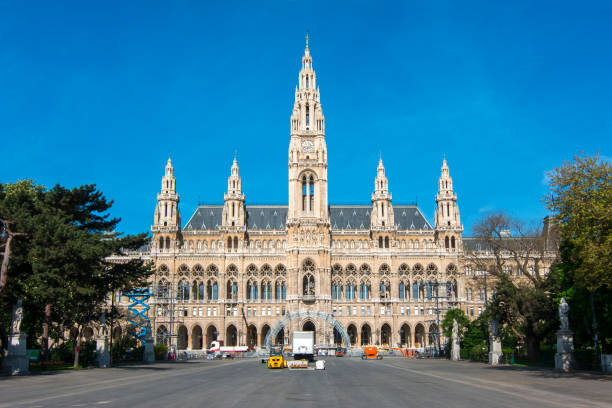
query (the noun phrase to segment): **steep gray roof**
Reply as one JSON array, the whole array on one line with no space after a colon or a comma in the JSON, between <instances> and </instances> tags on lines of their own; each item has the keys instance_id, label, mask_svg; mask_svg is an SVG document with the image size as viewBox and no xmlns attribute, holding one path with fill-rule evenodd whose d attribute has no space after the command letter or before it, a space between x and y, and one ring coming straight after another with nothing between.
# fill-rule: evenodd
<instances>
[{"instance_id":1,"label":"steep gray roof","mask_svg":"<svg viewBox=\"0 0 612 408\"><path fill-rule=\"evenodd\" d=\"M288 210L286 206L276 206L255 205L246 207L246 214L247 230L284 230ZM359 229L368 230L370 226L371 206L363 205L333 205L329 207L331 220L331 226L333 230L348 229ZM221 226L223 205L200 205L184 227L184 231L199 230L216 230ZM395 226L401 230L428 230L433 229L416 205L393 205Z\"/></svg>"},{"instance_id":2,"label":"steep gray roof","mask_svg":"<svg viewBox=\"0 0 612 408\"><path fill-rule=\"evenodd\" d=\"M331 225L333 230L344 229L363 229L367 230L370 228L372 207L368 205L357 206L345 205L347 206L333 205L330 208ZM414 205L393 205L393 209L395 226L400 230L422 230L433 229L427 221L418 207Z\"/></svg>"},{"instance_id":3,"label":"steep gray roof","mask_svg":"<svg viewBox=\"0 0 612 408\"><path fill-rule=\"evenodd\" d=\"M254 205L252 206L246 206L246 215L247 229L254 230L284 230L287 214L287 206L260 206ZM222 225L223 205L201 205L196 210L183 229L187 231L194 230L216 230Z\"/></svg>"}]
</instances>

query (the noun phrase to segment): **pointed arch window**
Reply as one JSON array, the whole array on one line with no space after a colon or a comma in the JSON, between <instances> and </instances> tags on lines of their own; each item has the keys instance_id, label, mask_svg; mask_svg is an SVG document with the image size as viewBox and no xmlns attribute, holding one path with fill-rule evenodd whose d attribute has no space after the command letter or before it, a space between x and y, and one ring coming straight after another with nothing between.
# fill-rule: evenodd
<instances>
[{"instance_id":1,"label":"pointed arch window","mask_svg":"<svg viewBox=\"0 0 612 408\"><path fill-rule=\"evenodd\" d=\"M282 300L286 299L286 286L284 281L277 281L276 284L276 299L278 300Z\"/></svg>"},{"instance_id":2,"label":"pointed arch window","mask_svg":"<svg viewBox=\"0 0 612 408\"><path fill-rule=\"evenodd\" d=\"M451 248L454 249L455 249L455 238L453 235L451 238Z\"/></svg>"},{"instance_id":3,"label":"pointed arch window","mask_svg":"<svg viewBox=\"0 0 612 408\"><path fill-rule=\"evenodd\" d=\"M367 281L362 281L360 287L360 299L363 300L369 299L370 295L370 283Z\"/></svg>"},{"instance_id":4,"label":"pointed arch window","mask_svg":"<svg viewBox=\"0 0 612 408\"><path fill-rule=\"evenodd\" d=\"M412 286L413 298L414 300L418 300L419 298L419 285L416 283L418 282L414 282Z\"/></svg>"},{"instance_id":5,"label":"pointed arch window","mask_svg":"<svg viewBox=\"0 0 612 408\"><path fill-rule=\"evenodd\" d=\"M306 123L307 131L310 123L310 109L309 104L306 104Z\"/></svg>"},{"instance_id":6,"label":"pointed arch window","mask_svg":"<svg viewBox=\"0 0 612 408\"><path fill-rule=\"evenodd\" d=\"M346 285L345 295L347 300L353 300L355 297L355 284L352 282L348 282Z\"/></svg>"},{"instance_id":7,"label":"pointed arch window","mask_svg":"<svg viewBox=\"0 0 612 408\"><path fill-rule=\"evenodd\" d=\"M209 279L207 283L207 298L210 300L218 300L218 286L216 280L212 279Z\"/></svg>"},{"instance_id":8,"label":"pointed arch window","mask_svg":"<svg viewBox=\"0 0 612 408\"><path fill-rule=\"evenodd\" d=\"M314 295L315 293L315 280L314 276L310 274L306 274L303 278L303 295Z\"/></svg>"},{"instance_id":9,"label":"pointed arch window","mask_svg":"<svg viewBox=\"0 0 612 408\"><path fill-rule=\"evenodd\" d=\"M307 187L308 189L307 183L307 179L305 175L302 178L302 211L306 211Z\"/></svg>"},{"instance_id":10,"label":"pointed arch window","mask_svg":"<svg viewBox=\"0 0 612 408\"><path fill-rule=\"evenodd\" d=\"M309 192L310 200L309 211L312 211L314 208L314 180L313 176L310 176L309 183Z\"/></svg>"}]
</instances>

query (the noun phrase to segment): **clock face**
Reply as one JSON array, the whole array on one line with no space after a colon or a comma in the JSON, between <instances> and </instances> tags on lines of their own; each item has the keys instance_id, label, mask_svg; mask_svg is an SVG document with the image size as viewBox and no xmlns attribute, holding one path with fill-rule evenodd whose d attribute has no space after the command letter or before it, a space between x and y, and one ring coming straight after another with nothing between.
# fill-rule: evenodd
<instances>
[{"instance_id":1,"label":"clock face","mask_svg":"<svg viewBox=\"0 0 612 408\"><path fill-rule=\"evenodd\" d=\"M314 147L314 143L311 141L307 141L309 140L302 142L302 147L305 152L309 152L313 151Z\"/></svg>"}]
</instances>

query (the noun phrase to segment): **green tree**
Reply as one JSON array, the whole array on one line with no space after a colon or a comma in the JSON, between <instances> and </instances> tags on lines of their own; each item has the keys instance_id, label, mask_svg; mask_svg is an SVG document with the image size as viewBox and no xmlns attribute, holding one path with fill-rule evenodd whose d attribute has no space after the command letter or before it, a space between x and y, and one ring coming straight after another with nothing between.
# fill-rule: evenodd
<instances>
[{"instance_id":1,"label":"green tree","mask_svg":"<svg viewBox=\"0 0 612 408\"><path fill-rule=\"evenodd\" d=\"M513 218L502 212L486 215L473 226L473 234L480 243L480 249L471 251L466 254L469 261L476 265L477 270L484 271L490 276L496 294L488 305L489 317L497 320L502 325L507 325L512 332L525 343L528 357L532 361L539 361L540 344L558 325L557 309L553 296L559 292L559 286L557 276L553 269L548 272L545 268L555 260L557 255L557 235L550 225L530 225Z\"/></svg>"},{"instance_id":2,"label":"green tree","mask_svg":"<svg viewBox=\"0 0 612 408\"><path fill-rule=\"evenodd\" d=\"M575 155L573 161L564 163L550 173L549 193L544 200L548 208L554 215L559 227L562 241L560 247L561 261L558 267L561 278L563 293L570 306L572 328L578 331L578 338L586 336L592 337L598 360L600 351L599 340L598 316L604 324L599 325L604 332L603 344L606 349L612 348L612 312L610 302L612 295L612 173L610 163L597 156ZM591 316L591 327L584 321L587 315Z\"/></svg>"},{"instance_id":3,"label":"green tree","mask_svg":"<svg viewBox=\"0 0 612 408\"><path fill-rule=\"evenodd\" d=\"M443 320L441 324L444 336L448 339L450 339L452 335L453 320L456 320L458 324L458 330L459 338L461 339L465 330L469 329L470 321L464 311L458 308L452 308L447 311Z\"/></svg>"},{"instance_id":4,"label":"green tree","mask_svg":"<svg viewBox=\"0 0 612 408\"><path fill-rule=\"evenodd\" d=\"M46 351L51 326L60 336L68 329L74 336L74 365L78 366L81 332L84 327L97 319L106 304L105 298L111 290L143 285L152 269L141 260L127 258L125 254L144 245L147 240L146 234L124 237L114 231L119 222L119 218L110 218L108 211L112 205L94 185L85 185L70 190L58 185L49 190L34 185L30 182L21 182L13 185L4 185L0 190L0 214L12 220L15 226L28 235L26 240L19 240L18 249L10 259L8 269L9 273L13 278L11 296L23 296L28 309L40 311L28 317L28 321L42 323L42 339L42 350Z\"/></svg>"}]
</instances>

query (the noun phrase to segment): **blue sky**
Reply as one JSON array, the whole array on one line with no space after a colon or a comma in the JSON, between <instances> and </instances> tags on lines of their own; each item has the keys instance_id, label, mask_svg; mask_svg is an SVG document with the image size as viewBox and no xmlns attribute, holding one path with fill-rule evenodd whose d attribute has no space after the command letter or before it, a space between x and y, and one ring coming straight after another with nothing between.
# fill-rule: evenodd
<instances>
[{"instance_id":1,"label":"blue sky","mask_svg":"<svg viewBox=\"0 0 612 408\"><path fill-rule=\"evenodd\" d=\"M114 202L113 215L123 218L118 230L133 233L149 230L165 162L172 154L184 225L199 203L222 203L234 150L237 149L247 204L286 204L289 121L307 29L326 120L329 168L329 200L331 204L369 204L380 150L385 164L394 204L418 203L431 222L442 157L445 153L450 167L466 233L486 210L501 209L527 220L537 220L547 214L541 200L546 191L545 173L581 151L612 157L611 2L515 1L293 2L219 2L189 1L45 2L0 0L0 134L1 140L0 183L29 178L47 186L95 183Z\"/></svg>"}]
</instances>

